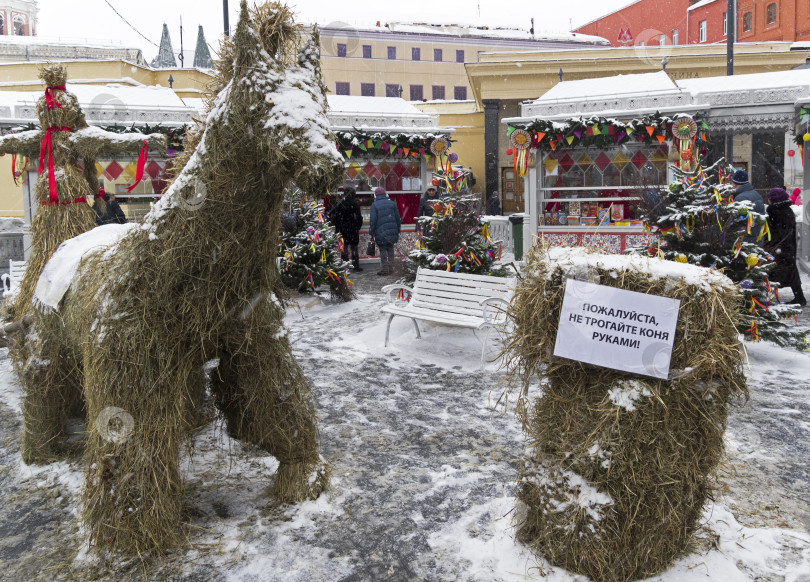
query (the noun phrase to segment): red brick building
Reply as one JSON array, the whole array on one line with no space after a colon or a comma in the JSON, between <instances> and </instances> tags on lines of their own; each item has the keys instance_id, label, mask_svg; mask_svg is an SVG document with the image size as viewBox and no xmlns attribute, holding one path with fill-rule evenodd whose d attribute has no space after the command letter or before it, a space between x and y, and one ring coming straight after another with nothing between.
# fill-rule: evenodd
<instances>
[{"instance_id":1,"label":"red brick building","mask_svg":"<svg viewBox=\"0 0 810 582\"><path fill-rule=\"evenodd\" d=\"M726 22L727 0L637 0L624 7L580 27L574 32L600 36L610 41L613 46L649 46L695 44L706 44L726 42ZM810 2L806 0L737 0L736 35L737 42L794 41L810 40Z\"/></svg>"}]
</instances>

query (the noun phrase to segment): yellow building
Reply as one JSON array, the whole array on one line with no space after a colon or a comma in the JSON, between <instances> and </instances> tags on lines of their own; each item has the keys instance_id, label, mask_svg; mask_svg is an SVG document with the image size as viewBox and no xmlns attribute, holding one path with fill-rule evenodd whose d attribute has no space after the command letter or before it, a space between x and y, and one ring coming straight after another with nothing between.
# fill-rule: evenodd
<instances>
[{"instance_id":1,"label":"yellow building","mask_svg":"<svg viewBox=\"0 0 810 582\"><path fill-rule=\"evenodd\" d=\"M481 53L495 51L561 50L576 47L589 47L610 46L606 39L573 33L535 34L527 30L445 25L390 23L381 25L368 28L327 25L321 29L321 60L325 82L330 91L339 95L400 97L412 101L443 100L468 100L470 88L464 64L477 61Z\"/></svg>"}]
</instances>

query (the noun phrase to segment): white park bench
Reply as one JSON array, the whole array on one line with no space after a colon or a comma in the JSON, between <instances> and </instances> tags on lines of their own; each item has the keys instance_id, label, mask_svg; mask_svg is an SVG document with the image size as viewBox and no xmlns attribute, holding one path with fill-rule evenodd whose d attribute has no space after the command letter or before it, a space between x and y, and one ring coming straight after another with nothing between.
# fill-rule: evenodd
<instances>
[{"instance_id":1,"label":"white park bench","mask_svg":"<svg viewBox=\"0 0 810 582\"><path fill-rule=\"evenodd\" d=\"M18 287L24 275L26 268L26 262L24 261L9 260L9 273L2 274L3 294L4 298L16 293Z\"/></svg>"},{"instance_id":2,"label":"white park bench","mask_svg":"<svg viewBox=\"0 0 810 582\"><path fill-rule=\"evenodd\" d=\"M416 329L417 339L422 337L416 320L429 321L441 325L471 328L474 332L483 331L481 359L482 369L485 361L487 340L491 331L506 322L506 309L514 294L515 279L426 269L419 268L413 288L402 285L387 285L381 290L387 294L388 303L380 310L389 314L384 344L388 345L391 321L396 316L410 317Z\"/></svg>"}]
</instances>

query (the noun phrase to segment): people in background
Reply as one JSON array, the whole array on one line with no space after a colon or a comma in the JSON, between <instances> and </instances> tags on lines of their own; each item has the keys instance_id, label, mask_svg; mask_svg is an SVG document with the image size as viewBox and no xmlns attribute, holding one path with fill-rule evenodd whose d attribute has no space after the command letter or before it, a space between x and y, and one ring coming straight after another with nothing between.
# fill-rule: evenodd
<instances>
[{"instance_id":1,"label":"people in background","mask_svg":"<svg viewBox=\"0 0 810 582\"><path fill-rule=\"evenodd\" d=\"M773 188L768 193L767 218L772 240L765 244L765 249L775 257L776 266L769 274L769 278L784 287L790 287L794 296L790 303L805 306L806 302L801 285L800 277L796 262L797 251L796 228L796 220L789 194L782 188Z\"/></svg>"},{"instance_id":2,"label":"people in background","mask_svg":"<svg viewBox=\"0 0 810 582\"><path fill-rule=\"evenodd\" d=\"M94 209L96 213L96 225L116 223L123 224L127 222L126 216L120 206L116 201L114 195L106 193L103 187L100 187L98 192L95 197Z\"/></svg>"},{"instance_id":3,"label":"people in background","mask_svg":"<svg viewBox=\"0 0 810 582\"><path fill-rule=\"evenodd\" d=\"M747 201L752 203L754 207L754 211L761 214L765 214L765 207L764 202L761 196L753 187L750 183L748 173L744 170L737 170L732 176L731 180L735 187L734 202L738 202Z\"/></svg>"},{"instance_id":4,"label":"people in background","mask_svg":"<svg viewBox=\"0 0 810 582\"><path fill-rule=\"evenodd\" d=\"M433 216L434 211L431 205L438 201L439 201L439 195L435 186L430 185L427 189L422 197L418 208L417 217L427 216L428 217Z\"/></svg>"},{"instance_id":5,"label":"people in background","mask_svg":"<svg viewBox=\"0 0 810 582\"><path fill-rule=\"evenodd\" d=\"M377 274L381 276L392 274L394 270L394 246L398 241L401 228L401 218L396 203L389 198L384 188L379 187L375 189L375 199L370 208L370 224L369 233L372 240L376 242L380 253L381 269Z\"/></svg>"},{"instance_id":6,"label":"people in background","mask_svg":"<svg viewBox=\"0 0 810 582\"><path fill-rule=\"evenodd\" d=\"M802 205L801 194L802 192L800 188L794 188L790 197L790 199L793 205Z\"/></svg>"},{"instance_id":7,"label":"people in background","mask_svg":"<svg viewBox=\"0 0 810 582\"><path fill-rule=\"evenodd\" d=\"M342 199L333 206L328 215L336 230L343 238L344 244L341 256L343 261L349 261L349 251L351 251L351 259L355 271L362 271L359 260L359 232L362 226L363 220L355 189L351 187L345 187Z\"/></svg>"}]
</instances>

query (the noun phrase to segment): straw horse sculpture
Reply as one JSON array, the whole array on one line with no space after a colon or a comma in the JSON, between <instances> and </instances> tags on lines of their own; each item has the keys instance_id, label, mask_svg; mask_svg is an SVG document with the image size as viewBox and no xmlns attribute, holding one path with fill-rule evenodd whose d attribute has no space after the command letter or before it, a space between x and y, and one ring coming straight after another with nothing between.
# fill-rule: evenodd
<instances>
[{"instance_id":1,"label":"straw horse sculpture","mask_svg":"<svg viewBox=\"0 0 810 582\"><path fill-rule=\"evenodd\" d=\"M84 518L94 543L131 553L172 546L182 541L183 485L178 469L179 445L198 427L208 392L224 418L229 435L264 449L280 462L271 491L283 503L315 498L328 483L328 468L320 456L314 407L308 385L293 356L282 322L283 310L273 294L278 275L275 266L283 191L293 182L304 191L319 192L338 185L343 167L329 132L319 61L317 32L305 43L287 8L274 3L248 11L243 0L237 33L223 46L218 90L209 103L208 113L193 137L186 163L145 221L125 234L116 246L95 250L85 257L59 305L36 312L37 346L25 372L24 453L28 462L51 459L58 451L65 409L76 397L86 400L87 424Z\"/></svg>"}]
</instances>

